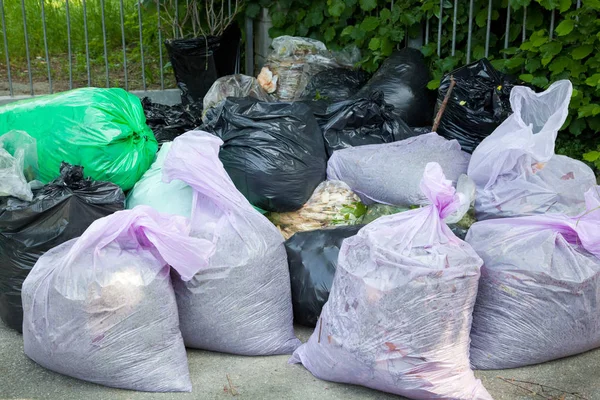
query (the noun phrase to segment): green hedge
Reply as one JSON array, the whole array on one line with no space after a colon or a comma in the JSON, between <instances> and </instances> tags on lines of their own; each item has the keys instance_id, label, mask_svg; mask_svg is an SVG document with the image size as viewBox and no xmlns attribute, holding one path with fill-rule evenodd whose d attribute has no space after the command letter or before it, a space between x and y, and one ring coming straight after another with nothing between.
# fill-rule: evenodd
<instances>
[{"instance_id":1,"label":"green hedge","mask_svg":"<svg viewBox=\"0 0 600 400\"><path fill-rule=\"evenodd\" d=\"M600 0L582 0L580 9L576 10L576 0L493 0L488 57L496 68L516 76L541 90L556 80L570 79L575 87L569 118L559 138L558 151L573 157L582 158L600 170L600 146L597 133L600 129ZM441 45L441 56L437 55L440 0L394 0L372 0L249 0L246 12L249 17L256 17L261 7L269 8L273 24L270 34L273 38L282 35L306 36L321 40L330 48L337 50L354 44L361 49L363 57L359 66L373 72L394 49L404 47L409 37L419 37L428 18L430 20L429 43L421 49L430 64L434 79L428 84L431 89L437 88L442 75L466 63L466 57L469 5L468 1L458 1L455 54L452 55L453 2L445 0L443 6ZM488 0L475 0L471 60L476 60L485 56L488 10ZM509 1L511 7L508 37L509 47L505 50L507 7ZM551 39L550 30L552 10L556 16ZM527 20L523 28L523 13L527 5ZM523 29L528 40L522 42Z\"/></svg>"}]
</instances>

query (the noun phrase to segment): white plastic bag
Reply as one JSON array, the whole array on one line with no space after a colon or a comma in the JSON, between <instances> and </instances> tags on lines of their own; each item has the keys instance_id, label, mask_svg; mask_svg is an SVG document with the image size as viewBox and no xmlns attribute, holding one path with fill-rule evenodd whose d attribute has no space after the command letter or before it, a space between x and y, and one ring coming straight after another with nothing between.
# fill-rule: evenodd
<instances>
[{"instance_id":1,"label":"white plastic bag","mask_svg":"<svg viewBox=\"0 0 600 400\"><path fill-rule=\"evenodd\" d=\"M314 332L307 343L295 352L290 362L300 362L316 377L331 381L361 385L415 399L451 399L488 400L492 399L470 368L468 353L472 311L476 296L482 261L470 246L456 237L442 220L458 208L462 197L456 194L451 182L446 180L439 164L431 163L426 166L421 187L431 204L425 207L377 219L343 242L331 292Z\"/></svg>"},{"instance_id":2,"label":"white plastic bag","mask_svg":"<svg viewBox=\"0 0 600 400\"><path fill-rule=\"evenodd\" d=\"M216 106L228 97L245 97L249 96L257 99L261 101L272 101L273 99L260 85L256 78L240 74L221 77L215 81L203 99L203 117L209 109Z\"/></svg>"},{"instance_id":3,"label":"white plastic bag","mask_svg":"<svg viewBox=\"0 0 600 400\"><path fill-rule=\"evenodd\" d=\"M189 279L200 269L207 266L207 256L214 250L212 243L202 239L188 237L189 223L183 217L162 215L149 207L141 206L133 210L121 211L96 221L80 237L64 243L45 253L38 261L24 282L22 291L24 315L23 332L25 354L43 367L76 378L112 387L152 392L191 391L186 352L179 327L177 305L170 277L170 264L185 279Z\"/></svg>"},{"instance_id":4,"label":"white plastic bag","mask_svg":"<svg viewBox=\"0 0 600 400\"><path fill-rule=\"evenodd\" d=\"M378 203L396 206L407 206L424 204L427 200L419 188L425 167L430 162L435 162L441 165L447 178L455 185L461 175L466 173L470 155L460 150L460 146L456 140L448 140L434 133L429 133L396 142L362 146L344 149L335 151L328 162L327 175L329 180L340 180L348 184L353 191L359 195L364 204Z\"/></svg>"},{"instance_id":5,"label":"white plastic bag","mask_svg":"<svg viewBox=\"0 0 600 400\"><path fill-rule=\"evenodd\" d=\"M38 173L36 140L23 131L12 131L0 136L0 196L12 196L27 201L31 201L33 197L31 187L28 183L36 178Z\"/></svg>"},{"instance_id":6,"label":"white plastic bag","mask_svg":"<svg viewBox=\"0 0 600 400\"><path fill-rule=\"evenodd\" d=\"M596 186L586 193L587 210L581 217L573 218L557 214L551 214L489 220L476 223L470 229L466 239L484 260L478 295L473 317L471 356L472 365L479 369L497 369L514 368L548 361L580 353L600 347L600 187Z\"/></svg>"},{"instance_id":7,"label":"white plastic bag","mask_svg":"<svg viewBox=\"0 0 600 400\"><path fill-rule=\"evenodd\" d=\"M219 159L219 149L223 142L215 136L204 132L187 132L174 140L163 167L163 180L181 179L194 189L194 203L192 211L192 236L204 239L214 244L215 250L209 259L209 266L198 273L188 282L175 277L174 282L179 310L181 331L187 347L245 355L291 354L300 343L294 335L290 280L283 238L275 226L256 210L235 187Z\"/></svg>"},{"instance_id":8,"label":"white plastic bag","mask_svg":"<svg viewBox=\"0 0 600 400\"><path fill-rule=\"evenodd\" d=\"M475 210L478 220L549 213L576 215L584 209L585 203L583 193L596 184L596 178L592 170L582 162L554 154L555 141L559 130L568 116L568 107L572 93L572 85L567 79L553 83L545 92L537 93L526 87L517 86L512 89L510 99L513 113L489 136L482 141L473 153L467 173L473 180L477 187Z\"/></svg>"}]
</instances>

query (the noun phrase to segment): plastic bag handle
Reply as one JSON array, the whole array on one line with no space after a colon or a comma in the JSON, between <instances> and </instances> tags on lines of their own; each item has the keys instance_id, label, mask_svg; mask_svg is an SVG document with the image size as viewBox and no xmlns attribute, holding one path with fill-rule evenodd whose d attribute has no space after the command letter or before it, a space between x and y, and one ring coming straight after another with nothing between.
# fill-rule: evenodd
<instances>
[{"instance_id":1,"label":"plastic bag handle","mask_svg":"<svg viewBox=\"0 0 600 400\"><path fill-rule=\"evenodd\" d=\"M461 204L461 196L457 194L455 189L452 184L452 181L446 179L441 166L435 162L431 162L426 165L423 177L420 184L421 191L428 199L432 206L437 209L439 217L443 220L457 210L458 210Z\"/></svg>"},{"instance_id":2,"label":"plastic bag handle","mask_svg":"<svg viewBox=\"0 0 600 400\"><path fill-rule=\"evenodd\" d=\"M199 271L209 265L208 261L215 251L214 244L204 239L189 237L189 224L186 218L172 215L161 214L149 206L138 206L133 209L120 211L95 221L90 226L76 242L67 255L67 263L71 262L84 252L93 248L94 254L98 255L100 251L123 235L127 235L138 240L140 246L145 247L151 246L156 249L165 262L177 270L183 280L188 281Z\"/></svg>"}]
</instances>

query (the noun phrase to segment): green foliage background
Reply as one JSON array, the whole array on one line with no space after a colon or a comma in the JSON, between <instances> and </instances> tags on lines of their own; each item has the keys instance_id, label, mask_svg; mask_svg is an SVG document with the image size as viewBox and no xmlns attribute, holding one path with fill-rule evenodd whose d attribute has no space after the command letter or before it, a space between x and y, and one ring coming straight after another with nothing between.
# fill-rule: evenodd
<instances>
[{"instance_id":1,"label":"green foliage background","mask_svg":"<svg viewBox=\"0 0 600 400\"><path fill-rule=\"evenodd\" d=\"M600 129L600 0L581 0L581 7L576 9L576 0L492 0L488 57L496 68L516 76L540 90L547 88L552 82L562 79L571 79L575 89L570 108L570 115L559 137L557 150L572 157L583 159L600 169L600 144L598 133ZM429 20L429 42L421 49L431 66L433 78L428 87L436 90L442 75L466 63L467 36L469 21L469 0L457 1L456 38L453 52L452 38L454 2L443 0L442 25L441 35L438 28L440 11L440 0L248 0L246 15L256 18L262 6L269 9L273 24L270 34L273 38L282 35L306 36L321 40L330 48L339 49L352 45L359 46L363 56L359 66L373 72L394 49L404 47L408 39L417 37L424 31L425 21ZM487 31L488 0L475 0L473 8L471 61L484 57ZM510 27L506 30L507 8L510 3ZM436 54L440 37L440 55ZM527 17L524 25L524 11Z\"/></svg>"}]
</instances>

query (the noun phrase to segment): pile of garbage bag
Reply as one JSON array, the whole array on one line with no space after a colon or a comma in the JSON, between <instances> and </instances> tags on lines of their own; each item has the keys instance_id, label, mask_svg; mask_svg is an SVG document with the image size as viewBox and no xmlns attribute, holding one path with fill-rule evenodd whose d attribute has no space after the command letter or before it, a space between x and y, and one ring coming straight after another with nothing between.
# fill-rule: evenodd
<instances>
[{"instance_id":1,"label":"pile of garbage bag","mask_svg":"<svg viewBox=\"0 0 600 400\"><path fill-rule=\"evenodd\" d=\"M96 220L123 209L125 197L122 190L112 183L95 181L88 178L84 180L84 169L79 166L73 166L63 163L60 169L60 177L49 184L33 190L32 199L26 200L10 197L0 197L0 318L11 328L21 331L23 322L23 311L21 303L21 286L36 262L43 254L59 245L79 236Z\"/></svg>"},{"instance_id":2,"label":"pile of garbage bag","mask_svg":"<svg viewBox=\"0 0 600 400\"><path fill-rule=\"evenodd\" d=\"M62 162L84 166L87 175L95 180L115 183L125 190L131 189L152 162L158 146L153 133L146 123L142 106L139 98L121 89L82 88L52 95L37 97L0 106L0 136L12 130L20 130L25 132L36 140L39 166L39 180L46 184L58 177L58 172Z\"/></svg>"},{"instance_id":3,"label":"pile of garbage bag","mask_svg":"<svg viewBox=\"0 0 600 400\"><path fill-rule=\"evenodd\" d=\"M192 391L185 347L246 356L289 355L318 378L369 387L413 399L492 399L471 369L512 368L554 360L600 347L598 294L600 290L600 190L593 171L583 163L554 153L556 137L567 117L572 88L570 81L558 81L540 94L495 70L485 58L442 77L434 122L435 94L426 88L431 76L421 53L413 48L395 51L372 77L357 68L360 55L351 49L336 53L314 39L285 36L273 40L273 51L258 76L228 75L210 80L216 65L199 66L201 74L179 84L187 92L185 105L167 106L140 99L120 89L80 89L0 106L0 320L23 333L25 355L44 367L66 375L111 387L154 392ZM201 47L197 40L177 42L201 49L197 59L209 57L224 44L205 39ZM305 345L295 336L293 322L315 328ZM194 70L176 54L179 73Z\"/></svg>"}]
</instances>

